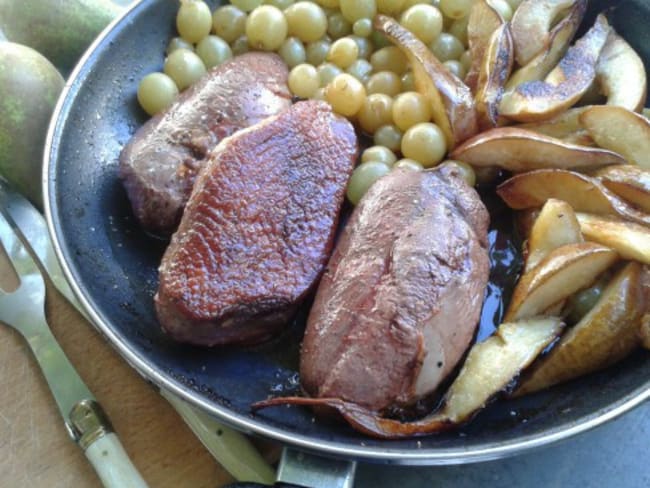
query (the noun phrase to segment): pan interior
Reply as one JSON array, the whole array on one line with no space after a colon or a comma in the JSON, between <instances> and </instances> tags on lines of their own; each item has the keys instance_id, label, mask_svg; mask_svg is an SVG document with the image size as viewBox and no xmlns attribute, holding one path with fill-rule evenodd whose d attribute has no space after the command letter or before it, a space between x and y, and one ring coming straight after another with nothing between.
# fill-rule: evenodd
<instances>
[{"instance_id":1,"label":"pan interior","mask_svg":"<svg viewBox=\"0 0 650 488\"><path fill-rule=\"evenodd\" d=\"M365 437L344 426L315 421L307 408L272 408L252 416L249 404L269 396L298 391L297 362L299 344L302 332L301 317L280 337L266 345L246 349L226 347L209 350L176 344L161 333L151 304L157 285L157 268L166 243L144 233L133 219L124 189L117 177L117 158L122 147L146 119L135 98L138 81L147 73L161 70L166 42L175 35L174 20L178 2L142 1L100 39L77 70L61 102L49 141L48 163L46 168L48 221L67 274L81 298L93 314L98 327L125 358L150 380L164 386L242 429L329 454L405 463L456 463L499 456L554 440L591 426L649 396L650 357L641 351L616 367L530 397L495 403L460 431L410 440L382 441ZM619 5L608 14L616 29L635 47L650 67L650 45L647 28L650 21L650 2L631 1L613 2L593 1L590 10L591 17L614 4Z\"/></svg>"}]
</instances>

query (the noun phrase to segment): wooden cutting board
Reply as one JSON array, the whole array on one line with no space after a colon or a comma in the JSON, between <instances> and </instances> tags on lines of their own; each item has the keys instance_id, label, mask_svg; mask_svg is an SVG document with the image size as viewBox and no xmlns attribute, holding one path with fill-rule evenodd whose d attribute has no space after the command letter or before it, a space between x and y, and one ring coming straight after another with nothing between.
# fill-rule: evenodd
<instances>
[{"instance_id":1,"label":"wooden cutting board","mask_svg":"<svg viewBox=\"0 0 650 488\"><path fill-rule=\"evenodd\" d=\"M51 328L65 352L85 382L107 412L126 450L145 479L152 488L166 487L183 488L220 487L232 481L230 475L213 459L166 401L132 369L121 358L77 312L48 284L46 309ZM81 451L68 437L57 408L44 379L27 345L18 333L0 322L0 486L10 488L78 488L98 488L102 485ZM15 281L0 245L0 286L6 290ZM263 452L272 458L275 450L271 445L262 445Z\"/></svg>"}]
</instances>

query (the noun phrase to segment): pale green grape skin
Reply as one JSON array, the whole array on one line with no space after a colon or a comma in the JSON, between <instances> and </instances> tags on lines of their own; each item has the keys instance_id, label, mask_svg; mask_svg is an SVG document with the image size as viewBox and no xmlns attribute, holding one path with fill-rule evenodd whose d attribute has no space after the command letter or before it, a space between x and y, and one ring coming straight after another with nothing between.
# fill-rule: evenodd
<instances>
[{"instance_id":1,"label":"pale green grape skin","mask_svg":"<svg viewBox=\"0 0 650 488\"><path fill-rule=\"evenodd\" d=\"M403 134L393 123L379 127L375 132L373 138L374 144L384 146L390 149L394 152L400 150Z\"/></svg>"},{"instance_id":2,"label":"pale green grape skin","mask_svg":"<svg viewBox=\"0 0 650 488\"><path fill-rule=\"evenodd\" d=\"M317 69L319 76L320 82L320 86L323 87L327 86L335 77L343 73L342 69L332 63L325 62L318 66Z\"/></svg>"},{"instance_id":3,"label":"pale green grape skin","mask_svg":"<svg viewBox=\"0 0 650 488\"><path fill-rule=\"evenodd\" d=\"M200 0L182 0L176 18L176 27L181 37L190 43L196 43L208 35L212 28L212 14L207 4Z\"/></svg>"},{"instance_id":4,"label":"pale green grape skin","mask_svg":"<svg viewBox=\"0 0 650 488\"><path fill-rule=\"evenodd\" d=\"M363 151L361 158L362 163L370 161L378 161L383 163L389 166L393 166L396 162L397 158L393 151L383 146L372 146Z\"/></svg>"},{"instance_id":5,"label":"pale green grape skin","mask_svg":"<svg viewBox=\"0 0 650 488\"><path fill-rule=\"evenodd\" d=\"M179 90L183 90L201 78L206 72L206 68L201 59L198 55L191 51L183 49L178 49L168 56L164 64L164 72L174 80Z\"/></svg>"},{"instance_id":6,"label":"pale green grape skin","mask_svg":"<svg viewBox=\"0 0 650 488\"><path fill-rule=\"evenodd\" d=\"M232 51L230 45L224 40L217 36L211 36L206 37L196 45L196 53L201 59L208 70L232 58Z\"/></svg>"},{"instance_id":7,"label":"pale green grape skin","mask_svg":"<svg viewBox=\"0 0 650 488\"><path fill-rule=\"evenodd\" d=\"M465 51L465 48L461 41L453 35L443 32L429 47L438 60L442 62L450 60L459 60Z\"/></svg>"},{"instance_id":8,"label":"pale green grape skin","mask_svg":"<svg viewBox=\"0 0 650 488\"><path fill-rule=\"evenodd\" d=\"M347 68L358 58L359 50L357 43L352 39L348 37L345 37L334 41L327 56L327 60L343 69Z\"/></svg>"},{"instance_id":9,"label":"pale green grape skin","mask_svg":"<svg viewBox=\"0 0 650 488\"><path fill-rule=\"evenodd\" d=\"M324 11L320 6L312 2L304 1L300 1L287 8L284 12L288 25L290 35L297 37L304 42L313 42L319 40L327 33L328 21Z\"/></svg>"},{"instance_id":10,"label":"pale green grape skin","mask_svg":"<svg viewBox=\"0 0 650 488\"><path fill-rule=\"evenodd\" d=\"M226 5L217 9L213 14L213 31L227 42L232 43L245 34L247 14L233 5Z\"/></svg>"},{"instance_id":11,"label":"pale green grape skin","mask_svg":"<svg viewBox=\"0 0 650 488\"><path fill-rule=\"evenodd\" d=\"M432 123L425 122L417 124L411 127L405 132L401 142L401 152L404 157L418 161L425 167L432 167L441 162L447 151L444 135L438 126Z\"/></svg>"},{"instance_id":12,"label":"pale green grape skin","mask_svg":"<svg viewBox=\"0 0 650 488\"><path fill-rule=\"evenodd\" d=\"M346 70L347 73L352 75L360 81L364 83L367 81L372 71L372 66L369 62L364 59L356 59Z\"/></svg>"},{"instance_id":13,"label":"pale green grape skin","mask_svg":"<svg viewBox=\"0 0 650 488\"><path fill-rule=\"evenodd\" d=\"M353 33L357 36L365 38L369 37L372 33L372 20L368 18L363 18L355 21L352 27Z\"/></svg>"},{"instance_id":14,"label":"pale green grape skin","mask_svg":"<svg viewBox=\"0 0 650 488\"><path fill-rule=\"evenodd\" d=\"M181 37L175 37L170 40L165 52L167 56L177 49L185 49L190 51L194 51L194 45L188 42Z\"/></svg>"},{"instance_id":15,"label":"pale green grape skin","mask_svg":"<svg viewBox=\"0 0 650 488\"><path fill-rule=\"evenodd\" d=\"M368 190L376 181L390 172L391 168L383 162L375 161L369 161L361 164L353 171L348 184L347 193L347 199L356 206Z\"/></svg>"},{"instance_id":16,"label":"pale green grape skin","mask_svg":"<svg viewBox=\"0 0 650 488\"><path fill-rule=\"evenodd\" d=\"M465 181L469 186L474 187L477 182L477 177L473 167L465 162L453 160L444 160L440 165L440 167L446 166L451 168L460 174L460 175Z\"/></svg>"},{"instance_id":17,"label":"pale green grape skin","mask_svg":"<svg viewBox=\"0 0 650 488\"><path fill-rule=\"evenodd\" d=\"M294 0L263 0L263 4L275 6L281 10L283 10L294 4Z\"/></svg>"},{"instance_id":18,"label":"pale green grape skin","mask_svg":"<svg viewBox=\"0 0 650 488\"><path fill-rule=\"evenodd\" d=\"M342 14L348 22L353 23L360 19L367 18L374 18L377 12L377 8L375 0L340 0L339 8Z\"/></svg>"},{"instance_id":19,"label":"pale green grape skin","mask_svg":"<svg viewBox=\"0 0 650 488\"><path fill-rule=\"evenodd\" d=\"M242 35L234 41L231 45L231 49L234 56L240 55L250 51L249 41L246 35Z\"/></svg>"},{"instance_id":20,"label":"pale green grape skin","mask_svg":"<svg viewBox=\"0 0 650 488\"><path fill-rule=\"evenodd\" d=\"M439 10L431 5L419 4L411 7L400 15L400 24L411 32L423 42L428 44L434 41L440 34L443 28L443 17Z\"/></svg>"},{"instance_id":21,"label":"pale green grape skin","mask_svg":"<svg viewBox=\"0 0 650 488\"><path fill-rule=\"evenodd\" d=\"M262 0L231 0L231 4L235 6L241 10L245 12L250 12L261 5L262 5Z\"/></svg>"},{"instance_id":22,"label":"pale green grape skin","mask_svg":"<svg viewBox=\"0 0 650 488\"><path fill-rule=\"evenodd\" d=\"M249 41L249 45L255 49L260 49L266 51L276 51L281 47L287 36L288 30L288 25L287 20L282 11L277 8L270 5L264 5L257 8L250 13L246 21L246 35Z\"/></svg>"},{"instance_id":23,"label":"pale green grape skin","mask_svg":"<svg viewBox=\"0 0 650 488\"><path fill-rule=\"evenodd\" d=\"M306 59L306 52L303 43L297 37L288 37L278 51L278 53L289 67L292 68L300 64L305 63Z\"/></svg>"},{"instance_id":24,"label":"pale green grape skin","mask_svg":"<svg viewBox=\"0 0 650 488\"><path fill-rule=\"evenodd\" d=\"M306 61L310 64L317 66L325 62L328 53L330 49L331 43L326 40L322 39L317 41L307 44L306 49Z\"/></svg>"},{"instance_id":25,"label":"pale green grape skin","mask_svg":"<svg viewBox=\"0 0 650 488\"><path fill-rule=\"evenodd\" d=\"M367 38L354 35L348 36L356 42L359 49L358 54L359 58L368 60L374 49L371 41Z\"/></svg>"},{"instance_id":26,"label":"pale green grape skin","mask_svg":"<svg viewBox=\"0 0 650 488\"><path fill-rule=\"evenodd\" d=\"M393 165L393 169L400 169L400 168L409 170L414 171L422 171L424 168L421 163L411 159L403 158L398 161Z\"/></svg>"},{"instance_id":27,"label":"pale green grape skin","mask_svg":"<svg viewBox=\"0 0 650 488\"><path fill-rule=\"evenodd\" d=\"M314 66L304 63L296 66L290 71L288 79L288 85L291 91L295 96L306 99L311 98L319 87L319 75L317 70Z\"/></svg>"},{"instance_id":28,"label":"pale green grape skin","mask_svg":"<svg viewBox=\"0 0 650 488\"><path fill-rule=\"evenodd\" d=\"M461 80L463 80L466 74L466 70L461 62L456 60L448 60L442 64L453 74Z\"/></svg>"},{"instance_id":29,"label":"pale green grape skin","mask_svg":"<svg viewBox=\"0 0 650 488\"><path fill-rule=\"evenodd\" d=\"M142 108L150 115L154 115L168 108L174 101L178 95L179 91L174 80L164 73L152 73L147 75L140 81L137 92L137 98Z\"/></svg>"},{"instance_id":30,"label":"pale green grape skin","mask_svg":"<svg viewBox=\"0 0 650 488\"><path fill-rule=\"evenodd\" d=\"M327 33L335 40L346 36L352 33L352 24L346 20L340 12L336 12L328 17L328 22Z\"/></svg>"}]
</instances>

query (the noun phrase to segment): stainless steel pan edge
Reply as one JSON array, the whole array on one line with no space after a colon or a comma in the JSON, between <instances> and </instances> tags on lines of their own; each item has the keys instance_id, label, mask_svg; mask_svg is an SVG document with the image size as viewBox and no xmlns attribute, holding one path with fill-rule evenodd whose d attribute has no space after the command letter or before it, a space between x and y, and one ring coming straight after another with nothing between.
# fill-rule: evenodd
<instances>
[{"instance_id":1,"label":"stainless steel pan edge","mask_svg":"<svg viewBox=\"0 0 650 488\"><path fill-rule=\"evenodd\" d=\"M388 447L377 448L366 446L361 443L356 447L333 441L315 440L309 436L291 433L283 429L265 425L254 418L239 414L199 396L197 392L152 366L129 347L124 338L109 326L107 318L96 310L86 290L80 284L71 266L71 257L61 244L60 218L55 214L53 204L55 200L52 162L56 160L59 149L58 141L62 128L74 99L74 92L88 76L92 67L89 62L98 48L106 44L119 26L131 15L156 3L155 0L143 0L129 8L124 14L109 25L88 50L71 75L57 104L49 130L46 142L42 183L44 188L46 218L57 256L60 261L67 280L97 329L124 358L133 367L148 381L177 395L193 405L213 415L220 420L244 432L262 436L302 450L330 457L396 464L421 465L459 464L493 460L554 443L594 428L632 409L650 398L650 381L611 404L606 408L586 416L571 424L563 424L537 435L531 435L500 443L487 443L479 448L467 449L462 448L414 450L406 452Z\"/></svg>"}]
</instances>

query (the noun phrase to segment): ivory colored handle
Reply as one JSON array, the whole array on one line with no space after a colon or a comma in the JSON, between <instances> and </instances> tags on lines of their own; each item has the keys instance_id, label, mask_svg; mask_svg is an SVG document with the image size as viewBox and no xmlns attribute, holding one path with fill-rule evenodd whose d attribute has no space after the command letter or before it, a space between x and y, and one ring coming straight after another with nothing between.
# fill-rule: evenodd
<instances>
[{"instance_id":1,"label":"ivory colored handle","mask_svg":"<svg viewBox=\"0 0 650 488\"><path fill-rule=\"evenodd\" d=\"M97 474L106 488L147 488L147 484L132 463L115 433L109 433L99 438L89 445L85 451L85 455L93 466Z\"/></svg>"}]
</instances>

